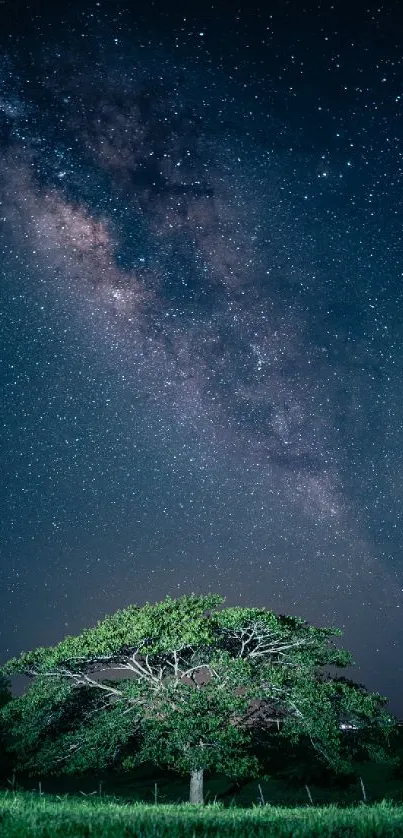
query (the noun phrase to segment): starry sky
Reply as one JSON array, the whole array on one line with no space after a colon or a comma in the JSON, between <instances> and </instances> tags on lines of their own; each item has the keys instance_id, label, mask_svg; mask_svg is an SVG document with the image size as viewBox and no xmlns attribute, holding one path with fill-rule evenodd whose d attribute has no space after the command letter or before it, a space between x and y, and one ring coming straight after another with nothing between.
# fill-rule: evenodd
<instances>
[{"instance_id":1,"label":"starry sky","mask_svg":"<svg viewBox=\"0 0 403 838\"><path fill-rule=\"evenodd\" d=\"M392 711L402 718L403 560L401 555L403 484L403 375L402 144L403 64L397 2L318 2L229 3L141 2L132 4L92 0L54 3L3 1L0 5L0 91L1 417L0 660L76 632L123 606L189 593L220 592L230 604L258 605L301 616L317 624L340 626L357 663L350 676L390 697Z\"/></svg>"}]
</instances>

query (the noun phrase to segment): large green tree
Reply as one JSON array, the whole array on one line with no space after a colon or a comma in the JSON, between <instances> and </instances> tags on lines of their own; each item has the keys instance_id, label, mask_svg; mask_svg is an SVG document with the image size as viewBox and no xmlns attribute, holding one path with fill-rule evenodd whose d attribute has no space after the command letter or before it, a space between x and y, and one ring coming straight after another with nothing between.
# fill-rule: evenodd
<instances>
[{"instance_id":1,"label":"large green tree","mask_svg":"<svg viewBox=\"0 0 403 838\"><path fill-rule=\"evenodd\" d=\"M256 775L260 768L252 747L254 730L275 725L280 735L295 742L305 737L324 760L338 771L348 764L340 724L348 723L363 730L361 739L371 756L380 755L393 721L384 708L385 699L351 682L328 674L327 667L345 667L351 663L351 655L337 647L333 639L341 634L337 629L315 627L298 618L279 615L263 608L223 608L220 595L186 596L140 607L133 605L104 618L95 626L52 647L35 649L5 663L3 674L24 673L33 680L27 692L0 710L10 732L11 745L21 766L37 772L62 771L75 772L117 764L128 769L146 760L190 774L190 802L203 802L203 773L211 768L235 777Z\"/></svg>"}]
</instances>

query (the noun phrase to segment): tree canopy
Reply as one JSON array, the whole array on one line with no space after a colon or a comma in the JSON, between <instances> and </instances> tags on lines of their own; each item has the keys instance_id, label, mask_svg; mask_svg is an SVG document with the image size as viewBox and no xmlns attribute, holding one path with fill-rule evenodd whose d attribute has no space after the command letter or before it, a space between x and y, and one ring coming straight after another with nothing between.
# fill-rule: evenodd
<instances>
[{"instance_id":1,"label":"tree canopy","mask_svg":"<svg viewBox=\"0 0 403 838\"><path fill-rule=\"evenodd\" d=\"M115 765L128 769L146 760L191 774L191 800L201 803L203 771L211 768L235 777L256 775L261 769L252 745L255 731L276 726L278 734L295 742L305 736L320 757L338 771L348 766L348 753L343 743L341 723L348 723L366 733L362 740L370 756L380 756L394 722L385 710L385 699L346 679L329 675L327 666L343 668L352 663L350 654L334 643L342 632L334 628L316 628L300 618L280 615L263 608L223 607L223 598L217 595L198 596L192 595L141 606L132 605L107 617L75 636L68 636L55 646L24 653L3 665L3 674L24 673L33 680L26 693L2 708L17 760L33 771L78 771Z\"/></svg>"},{"instance_id":2,"label":"tree canopy","mask_svg":"<svg viewBox=\"0 0 403 838\"><path fill-rule=\"evenodd\" d=\"M10 701L12 698L11 690L11 686L9 680L0 673L0 708Z\"/></svg>"}]
</instances>

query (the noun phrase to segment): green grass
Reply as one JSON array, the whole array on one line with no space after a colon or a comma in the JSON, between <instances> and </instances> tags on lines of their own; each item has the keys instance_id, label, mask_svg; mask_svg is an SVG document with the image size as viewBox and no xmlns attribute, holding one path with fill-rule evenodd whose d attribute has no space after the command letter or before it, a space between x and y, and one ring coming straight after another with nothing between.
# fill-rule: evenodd
<instances>
[{"instance_id":1,"label":"green grass","mask_svg":"<svg viewBox=\"0 0 403 838\"><path fill-rule=\"evenodd\" d=\"M350 836L356 838L363 836L392 836L401 837L403 833L403 807L385 802L374 805L339 808L335 806L286 808L267 805L250 809L238 808L224 808L218 805L212 805L201 808L187 804L169 805L126 804L112 800L79 799L72 797L59 798L31 793L11 792L0 792L0 835L4 838L65 838L71 836L93 836L97 838L196 838L203 836L211 838L266 838L271 835L280 838L314 838L318 836Z\"/></svg>"}]
</instances>

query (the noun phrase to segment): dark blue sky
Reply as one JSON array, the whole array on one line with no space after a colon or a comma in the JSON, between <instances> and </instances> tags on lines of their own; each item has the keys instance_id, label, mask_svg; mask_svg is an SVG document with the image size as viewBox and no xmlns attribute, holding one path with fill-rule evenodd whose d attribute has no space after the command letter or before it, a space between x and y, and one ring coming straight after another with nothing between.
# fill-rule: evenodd
<instances>
[{"instance_id":1,"label":"dark blue sky","mask_svg":"<svg viewBox=\"0 0 403 838\"><path fill-rule=\"evenodd\" d=\"M257 604L342 628L358 663L351 676L390 696L392 709L402 717L402 418L402 124L403 74L397 3L376 4L312 3L238 4L136 4L135 12L118 3L6 3L0 4L0 182L2 455L0 629L1 660L34 645L52 643L124 605L190 592L219 591L231 603Z\"/></svg>"}]
</instances>

